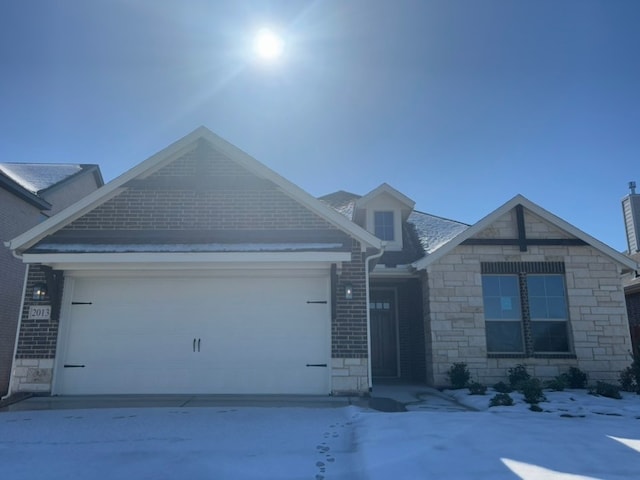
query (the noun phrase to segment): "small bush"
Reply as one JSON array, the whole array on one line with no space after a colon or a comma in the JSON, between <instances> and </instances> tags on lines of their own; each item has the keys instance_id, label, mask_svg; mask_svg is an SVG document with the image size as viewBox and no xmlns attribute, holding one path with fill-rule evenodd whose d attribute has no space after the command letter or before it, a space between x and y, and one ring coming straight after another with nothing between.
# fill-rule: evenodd
<instances>
[{"instance_id":1,"label":"small bush","mask_svg":"<svg viewBox=\"0 0 640 480\"><path fill-rule=\"evenodd\" d=\"M636 392L640 393L640 388L638 384L638 378L634 370L633 366L629 366L622 371L619 376L619 380L621 387L622 391L632 392Z\"/></svg>"},{"instance_id":2,"label":"small bush","mask_svg":"<svg viewBox=\"0 0 640 480\"><path fill-rule=\"evenodd\" d=\"M531 378L530 374L526 371L526 366L522 364L519 364L512 368L509 368L508 373L509 382L512 389L517 390L521 390L520 385L525 382Z\"/></svg>"},{"instance_id":3,"label":"small bush","mask_svg":"<svg viewBox=\"0 0 640 480\"><path fill-rule=\"evenodd\" d=\"M511 396L507 393L498 393L492 398L491 398L489 406L491 407L502 406L513 406L514 402Z\"/></svg>"},{"instance_id":4,"label":"small bush","mask_svg":"<svg viewBox=\"0 0 640 480\"><path fill-rule=\"evenodd\" d=\"M502 393L510 393L514 390L508 385L502 381L501 381L493 385L493 389L497 392Z\"/></svg>"},{"instance_id":5,"label":"small bush","mask_svg":"<svg viewBox=\"0 0 640 480\"><path fill-rule=\"evenodd\" d=\"M615 385L605 382L598 381L595 387L592 387L588 393L615 399L621 399L620 389Z\"/></svg>"},{"instance_id":6,"label":"small bush","mask_svg":"<svg viewBox=\"0 0 640 480\"><path fill-rule=\"evenodd\" d=\"M558 376L553 379L546 382L545 383L545 387L554 391L563 391L566 385L565 382L564 378L562 376Z\"/></svg>"},{"instance_id":7,"label":"small bush","mask_svg":"<svg viewBox=\"0 0 640 480\"><path fill-rule=\"evenodd\" d=\"M536 378L531 378L521 383L521 390L524 396L525 402L532 404L536 404L542 401L547 400L543 393L542 384L540 380Z\"/></svg>"},{"instance_id":8,"label":"small bush","mask_svg":"<svg viewBox=\"0 0 640 480\"><path fill-rule=\"evenodd\" d=\"M586 388L588 380L588 375L576 367L570 367L568 371L561 375L564 381L568 388L577 389L582 389Z\"/></svg>"},{"instance_id":9,"label":"small bush","mask_svg":"<svg viewBox=\"0 0 640 480\"><path fill-rule=\"evenodd\" d=\"M543 412L543 410L539 405L535 404L531 404L529 408L529 410L536 412Z\"/></svg>"},{"instance_id":10,"label":"small bush","mask_svg":"<svg viewBox=\"0 0 640 480\"><path fill-rule=\"evenodd\" d=\"M487 387L479 383L474 381L469 383L468 386L470 393L470 395L485 395L486 393Z\"/></svg>"},{"instance_id":11,"label":"small bush","mask_svg":"<svg viewBox=\"0 0 640 480\"><path fill-rule=\"evenodd\" d=\"M620 374L619 378L621 386L624 391L635 392L640 394L640 351L638 351L631 365L624 369Z\"/></svg>"},{"instance_id":12,"label":"small bush","mask_svg":"<svg viewBox=\"0 0 640 480\"><path fill-rule=\"evenodd\" d=\"M459 363L455 363L451 366L447 372L449 378L453 389L458 389L465 388L467 385L471 376L466 363L461 362Z\"/></svg>"}]
</instances>

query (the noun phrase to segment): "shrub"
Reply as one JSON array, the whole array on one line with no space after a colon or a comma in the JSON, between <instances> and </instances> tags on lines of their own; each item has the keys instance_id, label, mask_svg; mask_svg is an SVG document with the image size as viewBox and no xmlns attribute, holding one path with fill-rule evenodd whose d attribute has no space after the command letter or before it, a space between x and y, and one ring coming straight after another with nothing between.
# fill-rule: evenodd
<instances>
[{"instance_id":1,"label":"shrub","mask_svg":"<svg viewBox=\"0 0 640 480\"><path fill-rule=\"evenodd\" d=\"M474 381L469 383L468 386L470 393L470 395L485 395L486 393L487 387L479 383Z\"/></svg>"},{"instance_id":2,"label":"shrub","mask_svg":"<svg viewBox=\"0 0 640 480\"><path fill-rule=\"evenodd\" d=\"M632 392L636 392L640 393L640 388L638 382L638 377L632 365L624 369L620 374L619 379L620 384L623 391Z\"/></svg>"},{"instance_id":3,"label":"shrub","mask_svg":"<svg viewBox=\"0 0 640 480\"><path fill-rule=\"evenodd\" d=\"M569 388L578 389L582 389L586 388L588 380L588 375L576 367L570 367L568 371L561 375L565 383Z\"/></svg>"},{"instance_id":4,"label":"shrub","mask_svg":"<svg viewBox=\"0 0 640 480\"><path fill-rule=\"evenodd\" d=\"M502 381L500 381L493 386L493 388L496 392L503 393L510 393L514 390L508 385Z\"/></svg>"},{"instance_id":5,"label":"shrub","mask_svg":"<svg viewBox=\"0 0 640 480\"><path fill-rule=\"evenodd\" d=\"M512 397L507 393L497 393L490 401L489 407L502 406L512 406L514 403Z\"/></svg>"},{"instance_id":6,"label":"shrub","mask_svg":"<svg viewBox=\"0 0 640 480\"><path fill-rule=\"evenodd\" d=\"M621 399L620 391L618 387L615 385L605 382L598 381L595 387L592 387L589 392L590 394L594 394L610 398L617 399Z\"/></svg>"},{"instance_id":7,"label":"shrub","mask_svg":"<svg viewBox=\"0 0 640 480\"><path fill-rule=\"evenodd\" d=\"M622 388L624 391L635 392L640 394L640 350L636 355L631 365L625 368L620 374L619 380Z\"/></svg>"},{"instance_id":8,"label":"shrub","mask_svg":"<svg viewBox=\"0 0 640 480\"><path fill-rule=\"evenodd\" d=\"M471 376L466 363L461 362L459 363L455 363L451 366L447 372L447 374L454 389L458 389L465 388L467 385Z\"/></svg>"},{"instance_id":9,"label":"shrub","mask_svg":"<svg viewBox=\"0 0 640 480\"><path fill-rule=\"evenodd\" d=\"M512 368L509 368L508 373L509 382L512 389L516 390L520 390L520 384L527 381L531 378L530 374L526 371L526 366L522 364L519 364Z\"/></svg>"},{"instance_id":10,"label":"shrub","mask_svg":"<svg viewBox=\"0 0 640 480\"><path fill-rule=\"evenodd\" d=\"M536 412L543 412L543 410L539 405L535 404L531 404L529 408L529 410Z\"/></svg>"},{"instance_id":11,"label":"shrub","mask_svg":"<svg viewBox=\"0 0 640 480\"><path fill-rule=\"evenodd\" d=\"M562 376L558 376L553 379L546 382L545 383L546 388L550 389L554 391L563 391L566 385L565 382L564 378Z\"/></svg>"},{"instance_id":12,"label":"shrub","mask_svg":"<svg viewBox=\"0 0 640 480\"><path fill-rule=\"evenodd\" d=\"M521 383L521 390L524 396L525 402L532 404L536 404L542 401L547 400L543 393L542 384L540 380L536 378L531 378Z\"/></svg>"}]
</instances>

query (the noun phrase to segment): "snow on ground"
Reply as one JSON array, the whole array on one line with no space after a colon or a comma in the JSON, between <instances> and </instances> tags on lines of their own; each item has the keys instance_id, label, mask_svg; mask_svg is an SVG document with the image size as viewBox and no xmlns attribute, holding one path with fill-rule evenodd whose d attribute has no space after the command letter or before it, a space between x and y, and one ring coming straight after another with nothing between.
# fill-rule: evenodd
<instances>
[{"instance_id":1,"label":"snow on ground","mask_svg":"<svg viewBox=\"0 0 640 480\"><path fill-rule=\"evenodd\" d=\"M26 411L0 413L0 461L5 479L129 479L340 479L525 479L603 479L610 480L640 478L640 395L625 395L622 401L587 395L585 391L545 392L550 402L540 404L546 412L531 412L521 403L513 407L487 408L490 396L469 396L466 390L450 393L460 400L481 407L484 411L415 411L403 413L383 413L352 406L340 408L162 408Z\"/></svg>"}]
</instances>

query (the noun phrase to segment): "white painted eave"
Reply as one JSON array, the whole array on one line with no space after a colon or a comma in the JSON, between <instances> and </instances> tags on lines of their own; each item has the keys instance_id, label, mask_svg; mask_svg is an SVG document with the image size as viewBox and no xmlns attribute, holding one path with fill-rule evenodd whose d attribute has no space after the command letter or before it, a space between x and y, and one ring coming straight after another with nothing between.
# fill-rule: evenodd
<instances>
[{"instance_id":1,"label":"white painted eave","mask_svg":"<svg viewBox=\"0 0 640 480\"><path fill-rule=\"evenodd\" d=\"M48 265L55 269L66 270L120 269L125 268L162 269L205 269L224 264L246 264L256 266L260 264L286 264L292 267L310 265L317 263L337 263L351 261L351 252L219 252L209 253L175 252L173 253L103 253L65 254L58 253L42 254L23 254L23 263Z\"/></svg>"}]
</instances>

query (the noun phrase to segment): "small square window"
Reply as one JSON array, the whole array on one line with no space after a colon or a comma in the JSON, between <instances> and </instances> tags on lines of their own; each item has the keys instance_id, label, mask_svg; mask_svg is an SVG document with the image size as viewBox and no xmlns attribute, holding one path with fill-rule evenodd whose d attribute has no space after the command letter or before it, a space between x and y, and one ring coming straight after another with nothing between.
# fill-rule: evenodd
<instances>
[{"instance_id":1,"label":"small square window","mask_svg":"<svg viewBox=\"0 0 640 480\"><path fill-rule=\"evenodd\" d=\"M394 215L392 211L379 211L374 213L374 234L382 240L391 241L395 240L394 229Z\"/></svg>"}]
</instances>

